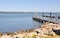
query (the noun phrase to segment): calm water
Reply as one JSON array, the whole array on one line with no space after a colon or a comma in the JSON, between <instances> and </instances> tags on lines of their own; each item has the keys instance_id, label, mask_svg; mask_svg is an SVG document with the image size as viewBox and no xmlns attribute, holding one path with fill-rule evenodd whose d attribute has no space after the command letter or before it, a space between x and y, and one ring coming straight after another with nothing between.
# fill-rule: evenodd
<instances>
[{"instance_id":1,"label":"calm water","mask_svg":"<svg viewBox=\"0 0 60 38\"><path fill-rule=\"evenodd\" d=\"M40 26L42 24L38 22L32 20L32 15L33 17L34 13L0 13L0 32L6 33L7 32L14 32L20 30L26 30L36 28ZM59 17L60 13L58 14L53 14L54 16L58 15ZM43 14L42 13L38 13L39 16ZM48 13L44 15L50 15Z\"/></svg>"},{"instance_id":2,"label":"calm water","mask_svg":"<svg viewBox=\"0 0 60 38\"><path fill-rule=\"evenodd\" d=\"M33 17L34 13L0 13L0 32L4 32L2 33L9 32L14 32L20 30L26 30L39 27L41 24L38 22L36 22L32 20L32 15Z\"/></svg>"}]
</instances>

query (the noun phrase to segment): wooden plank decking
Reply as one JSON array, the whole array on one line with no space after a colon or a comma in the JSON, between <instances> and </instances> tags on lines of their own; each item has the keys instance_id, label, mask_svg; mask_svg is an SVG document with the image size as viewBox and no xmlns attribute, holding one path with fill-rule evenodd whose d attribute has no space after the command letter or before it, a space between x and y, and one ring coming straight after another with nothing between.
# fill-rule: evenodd
<instances>
[{"instance_id":1,"label":"wooden plank decking","mask_svg":"<svg viewBox=\"0 0 60 38\"><path fill-rule=\"evenodd\" d=\"M43 23L46 22L55 23L59 23L56 19L52 18L50 18L39 16L41 17L33 17L32 16L33 20Z\"/></svg>"}]
</instances>

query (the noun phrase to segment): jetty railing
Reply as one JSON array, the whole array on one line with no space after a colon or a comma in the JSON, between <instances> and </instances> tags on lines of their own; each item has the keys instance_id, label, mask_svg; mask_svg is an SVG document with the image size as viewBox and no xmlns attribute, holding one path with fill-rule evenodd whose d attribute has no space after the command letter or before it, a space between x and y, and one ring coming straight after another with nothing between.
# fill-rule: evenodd
<instances>
[{"instance_id":1,"label":"jetty railing","mask_svg":"<svg viewBox=\"0 0 60 38\"><path fill-rule=\"evenodd\" d=\"M58 23L60 23L60 21L58 21L58 17L54 18L51 18L52 16L51 17L52 12L51 14L50 12L50 18L47 17L39 16L33 16L33 17L37 22L37 20L40 21L38 20L45 22L43 21L47 22ZM43 12L43 14L44 14L44 13Z\"/></svg>"}]
</instances>

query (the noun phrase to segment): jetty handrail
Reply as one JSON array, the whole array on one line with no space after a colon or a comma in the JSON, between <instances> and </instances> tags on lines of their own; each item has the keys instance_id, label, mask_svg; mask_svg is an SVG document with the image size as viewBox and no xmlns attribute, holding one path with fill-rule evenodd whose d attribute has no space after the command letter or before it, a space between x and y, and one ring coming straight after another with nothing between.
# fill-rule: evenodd
<instances>
[{"instance_id":1,"label":"jetty handrail","mask_svg":"<svg viewBox=\"0 0 60 38\"><path fill-rule=\"evenodd\" d=\"M55 22L58 23L60 22L55 20L57 19L45 17L39 16L38 17L34 17L36 18L49 21L51 22Z\"/></svg>"},{"instance_id":2,"label":"jetty handrail","mask_svg":"<svg viewBox=\"0 0 60 38\"><path fill-rule=\"evenodd\" d=\"M49 22L60 23L60 21L58 21L58 16L56 16L52 17L52 13L50 11L50 15L45 17L44 15L45 13L43 11L42 16L38 16L36 11L34 18L41 19ZM55 18L54 19L54 17L55 17Z\"/></svg>"}]
</instances>

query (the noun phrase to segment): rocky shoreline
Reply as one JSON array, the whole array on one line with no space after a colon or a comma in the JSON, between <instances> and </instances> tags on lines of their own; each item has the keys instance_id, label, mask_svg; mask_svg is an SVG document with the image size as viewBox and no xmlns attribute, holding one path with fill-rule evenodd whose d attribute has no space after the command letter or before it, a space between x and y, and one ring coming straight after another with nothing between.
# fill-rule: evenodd
<instances>
[{"instance_id":1,"label":"rocky shoreline","mask_svg":"<svg viewBox=\"0 0 60 38\"><path fill-rule=\"evenodd\" d=\"M27 30L23 30L12 33L8 32L10 33L4 34L0 33L0 38L59 38L60 36L60 24L56 24L45 22L47 23L45 23L38 28L34 29Z\"/></svg>"}]
</instances>

